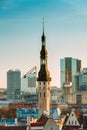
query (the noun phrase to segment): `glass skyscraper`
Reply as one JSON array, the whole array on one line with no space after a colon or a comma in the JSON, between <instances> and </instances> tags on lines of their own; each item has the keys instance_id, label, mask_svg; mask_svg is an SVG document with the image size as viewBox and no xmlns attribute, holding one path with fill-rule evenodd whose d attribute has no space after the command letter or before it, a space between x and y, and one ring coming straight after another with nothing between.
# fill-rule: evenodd
<instances>
[{"instance_id":1,"label":"glass skyscraper","mask_svg":"<svg viewBox=\"0 0 87 130\"><path fill-rule=\"evenodd\" d=\"M60 76L61 80L60 78L61 82L61 86L62 88L66 86L64 86L66 82L67 83L69 83L67 84L72 83L72 77L75 73L80 72L81 68L81 60L76 59L71 57L66 57L62 59L60 59Z\"/></svg>"},{"instance_id":2,"label":"glass skyscraper","mask_svg":"<svg viewBox=\"0 0 87 130\"><path fill-rule=\"evenodd\" d=\"M9 70L7 73L7 99L9 100L13 100L21 98L20 97L20 93L21 81L21 72L18 70L12 71L14 70Z\"/></svg>"},{"instance_id":3,"label":"glass skyscraper","mask_svg":"<svg viewBox=\"0 0 87 130\"><path fill-rule=\"evenodd\" d=\"M73 87L73 92L82 91L87 91L87 68L83 68L82 72L78 73L73 76L73 83L74 89Z\"/></svg>"}]
</instances>

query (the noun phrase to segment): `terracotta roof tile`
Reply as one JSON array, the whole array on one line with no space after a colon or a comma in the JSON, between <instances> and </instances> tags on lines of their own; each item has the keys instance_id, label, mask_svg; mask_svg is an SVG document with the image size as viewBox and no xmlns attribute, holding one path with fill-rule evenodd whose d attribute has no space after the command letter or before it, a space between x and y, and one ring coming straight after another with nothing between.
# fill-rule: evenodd
<instances>
[{"instance_id":1,"label":"terracotta roof tile","mask_svg":"<svg viewBox=\"0 0 87 130\"><path fill-rule=\"evenodd\" d=\"M39 122L43 122L45 124L47 122L48 118L47 116L42 114L41 117L36 121Z\"/></svg>"},{"instance_id":2,"label":"terracotta roof tile","mask_svg":"<svg viewBox=\"0 0 87 130\"><path fill-rule=\"evenodd\" d=\"M76 110L74 110L74 114L75 114L80 124L84 123L83 122L83 119L81 113L80 113Z\"/></svg>"},{"instance_id":3,"label":"terracotta roof tile","mask_svg":"<svg viewBox=\"0 0 87 130\"><path fill-rule=\"evenodd\" d=\"M42 122L39 122L35 123L31 123L31 126L44 126L44 123Z\"/></svg>"},{"instance_id":4,"label":"terracotta roof tile","mask_svg":"<svg viewBox=\"0 0 87 130\"><path fill-rule=\"evenodd\" d=\"M0 130L26 130L26 127L28 126L0 126Z\"/></svg>"},{"instance_id":5,"label":"terracotta roof tile","mask_svg":"<svg viewBox=\"0 0 87 130\"><path fill-rule=\"evenodd\" d=\"M44 126L48 119L48 117L47 116L42 114L40 118L38 119L36 123L31 123L31 126Z\"/></svg>"},{"instance_id":6,"label":"terracotta roof tile","mask_svg":"<svg viewBox=\"0 0 87 130\"><path fill-rule=\"evenodd\" d=\"M80 118L80 113L76 110L74 110L74 114L76 115L77 119Z\"/></svg>"},{"instance_id":7,"label":"terracotta roof tile","mask_svg":"<svg viewBox=\"0 0 87 130\"><path fill-rule=\"evenodd\" d=\"M82 127L80 126L64 126L63 129L66 130L78 130ZM87 130L87 127L83 127L82 130Z\"/></svg>"}]
</instances>

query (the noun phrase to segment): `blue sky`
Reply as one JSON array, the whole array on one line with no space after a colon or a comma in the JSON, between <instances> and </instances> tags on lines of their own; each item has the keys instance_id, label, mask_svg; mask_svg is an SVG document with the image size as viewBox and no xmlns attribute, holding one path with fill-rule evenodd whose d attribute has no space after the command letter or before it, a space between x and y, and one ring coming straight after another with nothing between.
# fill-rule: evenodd
<instances>
[{"instance_id":1,"label":"blue sky","mask_svg":"<svg viewBox=\"0 0 87 130\"><path fill-rule=\"evenodd\" d=\"M44 15L45 19L45 32L47 41L48 59L48 63L50 74L51 72L52 81L51 85L55 85L59 86L60 82L60 58L67 57L65 56L81 59L82 61L82 67L87 67L87 57L86 53L87 49L87 0L0 0L0 87L6 87L6 72L10 69L20 69L22 73L23 74L30 70L33 66L37 66L39 72L40 62L40 58L39 60L40 54L39 54L41 47L42 23L42 18Z\"/></svg>"}]
</instances>

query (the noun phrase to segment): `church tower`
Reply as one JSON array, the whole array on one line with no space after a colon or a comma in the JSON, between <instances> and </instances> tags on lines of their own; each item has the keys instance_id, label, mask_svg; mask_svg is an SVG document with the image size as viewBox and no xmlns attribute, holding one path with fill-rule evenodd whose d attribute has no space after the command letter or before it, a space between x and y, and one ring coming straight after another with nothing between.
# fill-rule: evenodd
<instances>
[{"instance_id":1,"label":"church tower","mask_svg":"<svg viewBox=\"0 0 87 130\"><path fill-rule=\"evenodd\" d=\"M48 53L46 49L46 38L44 32L44 20L43 22L43 33L41 38L42 44L40 54L40 71L39 71L37 80L38 82L38 98L39 102L38 100L39 110L39 114L41 115L45 110L48 114L49 116L50 112L50 83L51 79L50 76L50 72L48 70L48 63L47 65L48 57Z\"/></svg>"}]
</instances>

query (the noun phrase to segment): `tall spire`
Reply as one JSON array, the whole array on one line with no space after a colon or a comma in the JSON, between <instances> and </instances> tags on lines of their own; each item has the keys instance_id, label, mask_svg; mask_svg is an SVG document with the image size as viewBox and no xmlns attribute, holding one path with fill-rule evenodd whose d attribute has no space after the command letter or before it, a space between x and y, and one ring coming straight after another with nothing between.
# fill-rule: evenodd
<instances>
[{"instance_id":1,"label":"tall spire","mask_svg":"<svg viewBox=\"0 0 87 130\"><path fill-rule=\"evenodd\" d=\"M40 53L40 70L38 74L38 79L36 80L41 81L51 81L50 74L50 72L48 70L48 66L47 62L48 58L48 53L46 49L46 38L44 32L44 17L43 19L43 23L42 21L43 25L43 33L41 38L42 40L42 45Z\"/></svg>"}]
</instances>

